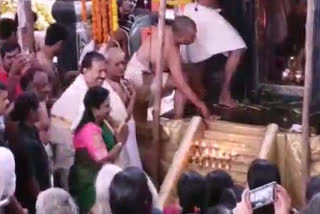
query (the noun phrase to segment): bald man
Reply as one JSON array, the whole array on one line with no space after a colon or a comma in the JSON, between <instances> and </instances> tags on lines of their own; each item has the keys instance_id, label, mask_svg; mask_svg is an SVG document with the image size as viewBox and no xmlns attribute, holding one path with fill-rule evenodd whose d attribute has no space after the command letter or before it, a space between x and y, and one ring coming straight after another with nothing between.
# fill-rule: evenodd
<instances>
[{"instance_id":1,"label":"bald man","mask_svg":"<svg viewBox=\"0 0 320 214\"><path fill-rule=\"evenodd\" d=\"M104 52L105 57L107 62L108 68L106 72L106 79L103 85L104 88L108 89L109 93L111 110L110 115L110 120L112 125L115 130L119 129L123 124L127 123L129 131L129 135L127 141L124 146L121 152L119 157L119 161L118 165L124 168L128 166L134 166L142 168L140 157L137 144L136 135L135 122L132 116L132 114L136 99L136 94L135 90L133 86L129 81L124 79L124 72L126 68L125 53L119 48L111 48Z\"/></svg>"},{"instance_id":2,"label":"bald man","mask_svg":"<svg viewBox=\"0 0 320 214\"><path fill-rule=\"evenodd\" d=\"M132 115L134 106L135 104L136 96L136 92L133 85L130 81L124 79L124 75L126 67L125 55L124 51L119 48L110 48L109 50L104 53L104 55L106 58L108 66L108 69L106 73L106 79L107 81L113 89L119 96L126 107L127 113L125 120L126 121L130 119ZM120 115L116 117L122 117Z\"/></svg>"},{"instance_id":3,"label":"bald man","mask_svg":"<svg viewBox=\"0 0 320 214\"><path fill-rule=\"evenodd\" d=\"M164 47L164 66L162 96L176 88L175 99L175 114L176 118L182 117L184 113L184 107L187 99L189 99L201 112L204 117L209 117L209 112L206 106L193 91L188 84L182 70L180 55L180 45L187 45L194 42L196 33L197 31L195 23L189 18L185 16L177 16L171 26L165 26ZM136 90L137 96L136 104L134 110L134 116L137 121L146 121L148 107L152 104L154 97L155 83L154 78L158 68L157 60L160 53L159 40L157 31L159 30L155 27L151 29L150 36L143 40L140 48L132 57L125 72L125 78L132 82Z\"/></svg>"}]
</instances>

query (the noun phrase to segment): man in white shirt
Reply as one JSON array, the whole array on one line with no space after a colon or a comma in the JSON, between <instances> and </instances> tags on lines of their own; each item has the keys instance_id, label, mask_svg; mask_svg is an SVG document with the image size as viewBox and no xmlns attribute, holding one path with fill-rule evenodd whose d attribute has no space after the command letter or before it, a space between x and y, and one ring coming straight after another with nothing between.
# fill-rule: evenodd
<instances>
[{"instance_id":1,"label":"man in white shirt","mask_svg":"<svg viewBox=\"0 0 320 214\"><path fill-rule=\"evenodd\" d=\"M74 156L72 127L76 127L82 116L84 109L83 101L88 88L96 86L101 86L105 79L105 75L107 68L107 64L104 56L96 52L89 52L84 58L81 68L81 74L76 79L54 104L51 111L51 119L49 133L49 139L51 143L56 145L55 171L60 172L60 185L68 191L68 172L73 163L73 158Z\"/></svg>"},{"instance_id":2,"label":"man in white shirt","mask_svg":"<svg viewBox=\"0 0 320 214\"><path fill-rule=\"evenodd\" d=\"M211 57L220 54L224 54L227 58L226 62L224 65L224 81L222 85L222 90L220 95L219 104L220 104L230 107L234 107L237 103L231 98L230 86L231 80L240 62L241 57L246 49L246 45L238 32L219 14L219 10L215 7L217 6L216 1L212 0L199 0L195 3L187 4L184 9L183 14L184 15L190 18L196 23L197 29L197 34L194 43L182 46L181 53L183 62L187 64L186 69L192 71L190 74L194 90L198 92L200 97L203 97L205 92L203 85L203 74L206 68L206 63Z\"/></svg>"}]
</instances>

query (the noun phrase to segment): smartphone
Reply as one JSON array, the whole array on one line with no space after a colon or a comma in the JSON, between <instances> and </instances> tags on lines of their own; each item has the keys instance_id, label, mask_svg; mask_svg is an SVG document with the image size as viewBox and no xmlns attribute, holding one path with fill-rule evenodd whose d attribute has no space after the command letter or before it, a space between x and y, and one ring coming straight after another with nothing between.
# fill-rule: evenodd
<instances>
[{"instance_id":1,"label":"smartphone","mask_svg":"<svg viewBox=\"0 0 320 214\"><path fill-rule=\"evenodd\" d=\"M275 199L275 193L277 184L276 182L272 182L270 183L265 185L249 191L249 198L253 209L257 209L270 204L274 203Z\"/></svg>"}]
</instances>

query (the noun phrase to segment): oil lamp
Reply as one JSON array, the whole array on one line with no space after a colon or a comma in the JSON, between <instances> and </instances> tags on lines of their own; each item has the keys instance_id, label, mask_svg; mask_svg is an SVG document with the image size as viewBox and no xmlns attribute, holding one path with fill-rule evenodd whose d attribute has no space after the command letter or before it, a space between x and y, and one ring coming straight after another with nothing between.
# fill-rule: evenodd
<instances>
[{"instance_id":1,"label":"oil lamp","mask_svg":"<svg viewBox=\"0 0 320 214\"><path fill-rule=\"evenodd\" d=\"M297 70L295 76L295 80L297 84L301 84L302 83L304 79L303 72L301 70Z\"/></svg>"},{"instance_id":2,"label":"oil lamp","mask_svg":"<svg viewBox=\"0 0 320 214\"><path fill-rule=\"evenodd\" d=\"M219 168L228 170L231 169L231 163L233 158L239 155L238 154L238 153L234 151L227 151L227 149L216 143L210 144L204 141L196 141L193 146L192 157L189 159L191 163L203 168L210 168L214 169ZM243 145L241 145L241 149L242 148L246 147Z\"/></svg>"},{"instance_id":3,"label":"oil lamp","mask_svg":"<svg viewBox=\"0 0 320 214\"><path fill-rule=\"evenodd\" d=\"M288 81L290 73L290 71L287 67L282 73L282 80L284 81Z\"/></svg>"}]
</instances>

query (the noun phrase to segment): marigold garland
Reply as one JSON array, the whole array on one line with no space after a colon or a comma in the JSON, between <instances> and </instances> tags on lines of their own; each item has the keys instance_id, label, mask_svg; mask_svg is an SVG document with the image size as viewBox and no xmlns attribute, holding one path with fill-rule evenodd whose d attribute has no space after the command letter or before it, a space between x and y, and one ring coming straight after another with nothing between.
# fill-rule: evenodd
<instances>
[{"instance_id":1,"label":"marigold garland","mask_svg":"<svg viewBox=\"0 0 320 214\"><path fill-rule=\"evenodd\" d=\"M82 20L83 22L87 22L87 13L86 0L81 0L81 14Z\"/></svg>"},{"instance_id":2,"label":"marigold garland","mask_svg":"<svg viewBox=\"0 0 320 214\"><path fill-rule=\"evenodd\" d=\"M103 34L102 17L102 13L103 9L101 8L102 4L101 6L101 2L102 1L98 0L98 2L96 6L97 22L97 32L98 30L97 36L97 40L100 45L103 41Z\"/></svg>"},{"instance_id":3,"label":"marigold garland","mask_svg":"<svg viewBox=\"0 0 320 214\"><path fill-rule=\"evenodd\" d=\"M111 33L116 31L117 29L118 31L118 15L117 0L92 0L92 37L95 42L99 43L99 44L108 42L110 38ZM81 12L82 20L83 22L87 22L88 18L86 9L86 0L81 0L82 5Z\"/></svg>"},{"instance_id":4,"label":"marigold garland","mask_svg":"<svg viewBox=\"0 0 320 214\"><path fill-rule=\"evenodd\" d=\"M98 0L92 0L92 34L93 40L97 42L98 41L98 37L97 33L98 35L97 26L97 19L96 6Z\"/></svg>"},{"instance_id":5,"label":"marigold garland","mask_svg":"<svg viewBox=\"0 0 320 214\"><path fill-rule=\"evenodd\" d=\"M113 0L108 0L108 26L110 31L108 32L112 33L113 26L112 19L113 9L112 11Z\"/></svg>"},{"instance_id":6,"label":"marigold garland","mask_svg":"<svg viewBox=\"0 0 320 214\"><path fill-rule=\"evenodd\" d=\"M102 18L102 41L100 41L104 43L108 42L109 38L109 30L107 22L108 20L108 12L107 7L108 9L108 4L106 0L101 0L101 4Z\"/></svg>"}]
</instances>

